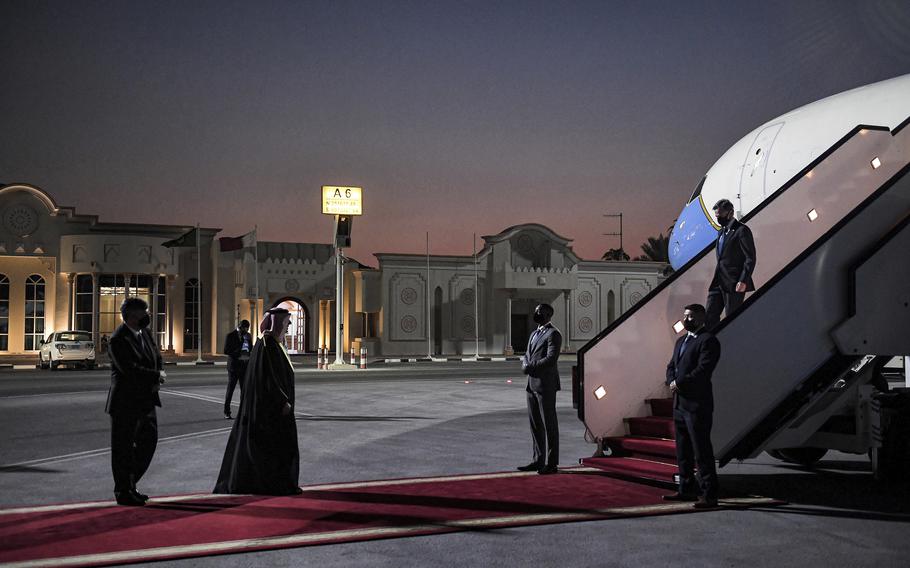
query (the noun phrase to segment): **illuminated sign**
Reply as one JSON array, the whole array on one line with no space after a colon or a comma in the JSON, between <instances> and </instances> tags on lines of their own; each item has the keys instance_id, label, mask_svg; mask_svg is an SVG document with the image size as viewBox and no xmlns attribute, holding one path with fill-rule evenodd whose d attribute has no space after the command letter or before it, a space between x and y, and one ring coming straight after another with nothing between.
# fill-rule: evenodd
<instances>
[{"instance_id":1,"label":"illuminated sign","mask_svg":"<svg viewBox=\"0 0 910 568\"><path fill-rule=\"evenodd\" d=\"M322 186L322 213L332 215L362 215L362 188L356 187Z\"/></svg>"}]
</instances>

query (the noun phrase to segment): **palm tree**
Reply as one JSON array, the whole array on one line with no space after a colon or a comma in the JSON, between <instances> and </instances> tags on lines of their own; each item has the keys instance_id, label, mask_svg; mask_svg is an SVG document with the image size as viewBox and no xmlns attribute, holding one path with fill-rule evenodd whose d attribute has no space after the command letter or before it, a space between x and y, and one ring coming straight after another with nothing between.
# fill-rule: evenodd
<instances>
[{"instance_id":1,"label":"palm tree","mask_svg":"<svg viewBox=\"0 0 910 568\"><path fill-rule=\"evenodd\" d=\"M621 248L611 248L602 255L602 260L613 261L626 261L630 260L630 256Z\"/></svg>"},{"instance_id":2,"label":"palm tree","mask_svg":"<svg viewBox=\"0 0 910 568\"><path fill-rule=\"evenodd\" d=\"M669 243L669 237L661 233L656 237L648 237L647 241L640 246L644 254L637 257L635 260L642 261L650 261L668 263L669 261L668 249Z\"/></svg>"}]
</instances>

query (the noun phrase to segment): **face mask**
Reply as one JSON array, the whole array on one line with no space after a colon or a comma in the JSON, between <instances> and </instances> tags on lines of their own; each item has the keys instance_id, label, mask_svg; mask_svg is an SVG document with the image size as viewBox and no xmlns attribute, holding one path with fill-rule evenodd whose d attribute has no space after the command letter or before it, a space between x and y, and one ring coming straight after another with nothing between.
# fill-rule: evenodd
<instances>
[{"instance_id":1,"label":"face mask","mask_svg":"<svg viewBox=\"0 0 910 568\"><path fill-rule=\"evenodd\" d=\"M151 322L151 319L149 314L144 314L140 319L138 323L138 324L140 328L144 328L149 326Z\"/></svg>"},{"instance_id":2,"label":"face mask","mask_svg":"<svg viewBox=\"0 0 910 568\"><path fill-rule=\"evenodd\" d=\"M683 321L683 326L686 331L694 332L701 328L701 324L693 320L687 319Z\"/></svg>"},{"instance_id":3,"label":"face mask","mask_svg":"<svg viewBox=\"0 0 910 568\"><path fill-rule=\"evenodd\" d=\"M542 325L546 323L546 319L542 314L535 312L533 316L533 321L539 325Z\"/></svg>"}]
</instances>

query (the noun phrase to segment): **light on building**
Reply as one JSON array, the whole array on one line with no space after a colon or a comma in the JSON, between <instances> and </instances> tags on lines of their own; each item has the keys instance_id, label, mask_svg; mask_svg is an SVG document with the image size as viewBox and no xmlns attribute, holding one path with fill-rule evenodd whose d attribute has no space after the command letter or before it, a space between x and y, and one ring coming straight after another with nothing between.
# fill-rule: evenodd
<instances>
[{"instance_id":1,"label":"light on building","mask_svg":"<svg viewBox=\"0 0 910 568\"><path fill-rule=\"evenodd\" d=\"M683 331L684 327L682 321L677 321L673 326L673 328L674 332L678 334L679 333Z\"/></svg>"},{"instance_id":2,"label":"light on building","mask_svg":"<svg viewBox=\"0 0 910 568\"><path fill-rule=\"evenodd\" d=\"M818 217L818 213L816 209L813 209L807 213L807 218L808 218L810 222L815 221Z\"/></svg>"},{"instance_id":3,"label":"light on building","mask_svg":"<svg viewBox=\"0 0 910 568\"><path fill-rule=\"evenodd\" d=\"M600 385L594 390L594 394L597 400L600 400L606 396L607 392L604 386Z\"/></svg>"},{"instance_id":4,"label":"light on building","mask_svg":"<svg viewBox=\"0 0 910 568\"><path fill-rule=\"evenodd\" d=\"M878 169L881 165L881 161L879 157L874 157L870 162L873 169Z\"/></svg>"}]
</instances>

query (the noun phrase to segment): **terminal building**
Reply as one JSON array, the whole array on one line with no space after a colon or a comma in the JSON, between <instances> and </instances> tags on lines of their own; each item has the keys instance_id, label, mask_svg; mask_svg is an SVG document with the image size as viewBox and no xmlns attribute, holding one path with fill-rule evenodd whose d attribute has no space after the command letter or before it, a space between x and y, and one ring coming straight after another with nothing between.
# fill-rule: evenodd
<instances>
[{"instance_id":1,"label":"terminal building","mask_svg":"<svg viewBox=\"0 0 910 568\"><path fill-rule=\"evenodd\" d=\"M332 244L257 242L252 246L222 253L217 228L199 228L199 246L164 247L162 243L179 238L194 227L110 222L58 205L50 194L31 184L0 185L0 358L36 354L42 340L55 331L76 330L91 332L98 350L120 322L118 307L127 296L138 296L149 302L152 330L162 351L172 354L219 354L223 337L243 318L255 321L264 310L281 304L294 314L286 345L292 353L311 353L323 347L335 351L336 254ZM660 262L582 260L572 251L570 240L539 224L524 224L487 237L475 257L376 253L376 268L345 257L343 291L344 330L342 348L346 352L366 347L370 356L495 355L523 352L534 325L531 318L535 304L546 301L555 307L554 324L563 331L565 350L576 350L642 298L664 278L668 267Z\"/></svg>"}]
</instances>

